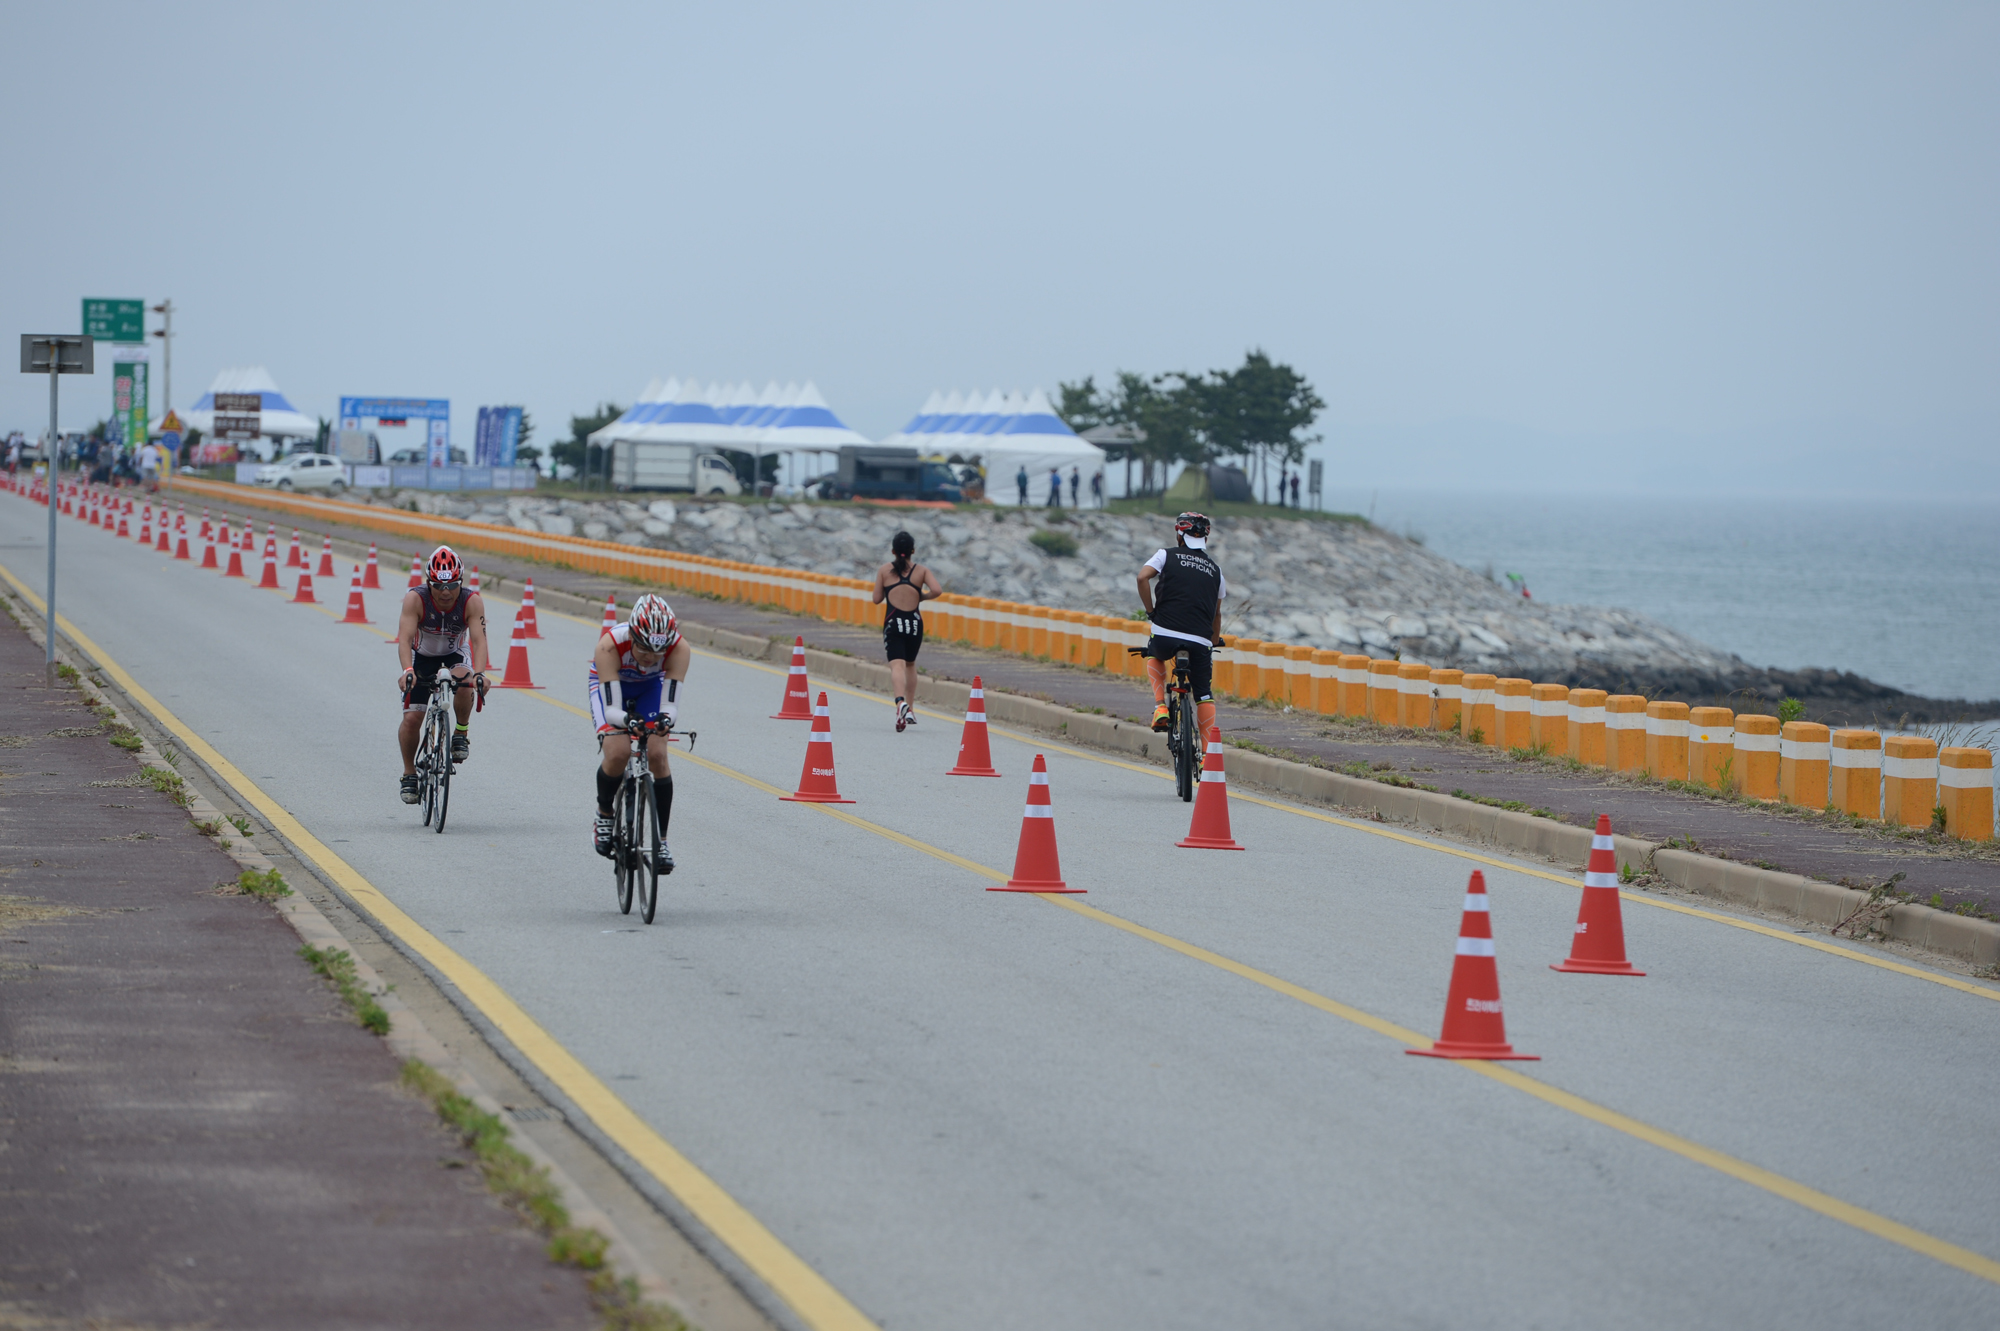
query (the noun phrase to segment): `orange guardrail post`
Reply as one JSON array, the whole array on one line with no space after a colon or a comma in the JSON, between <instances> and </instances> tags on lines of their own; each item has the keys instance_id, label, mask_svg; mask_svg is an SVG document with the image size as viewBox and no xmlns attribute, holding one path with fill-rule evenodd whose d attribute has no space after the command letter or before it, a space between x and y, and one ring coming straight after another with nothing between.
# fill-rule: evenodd
<instances>
[{"instance_id":1,"label":"orange guardrail post","mask_svg":"<svg viewBox=\"0 0 2000 1331\"><path fill-rule=\"evenodd\" d=\"M1967 841L1987 841L1994 836L1994 801L1993 754L1989 749L1970 747L1947 747L1940 752L1939 801L1945 810L1945 830L1947 835Z\"/></svg>"},{"instance_id":2,"label":"orange guardrail post","mask_svg":"<svg viewBox=\"0 0 2000 1331\"><path fill-rule=\"evenodd\" d=\"M1539 683L1531 685L1529 696L1530 747L1543 747L1550 755L1561 756L1568 754L1568 707L1569 687L1561 684Z\"/></svg>"},{"instance_id":3,"label":"orange guardrail post","mask_svg":"<svg viewBox=\"0 0 2000 1331\"><path fill-rule=\"evenodd\" d=\"M1688 758L1689 780L1718 791L1733 787L1734 730L1732 709L1722 707L1703 706L1690 708L1688 730Z\"/></svg>"},{"instance_id":4,"label":"orange guardrail post","mask_svg":"<svg viewBox=\"0 0 2000 1331\"><path fill-rule=\"evenodd\" d=\"M1768 801L1777 799L1779 791L1780 741L1780 724L1777 717L1763 714L1742 714L1735 717L1734 756L1734 784L1737 791L1751 798Z\"/></svg>"},{"instance_id":5,"label":"orange guardrail post","mask_svg":"<svg viewBox=\"0 0 2000 1331\"><path fill-rule=\"evenodd\" d=\"M1433 710L1430 686L1431 667L1418 662L1402 661L1397 665L1397 724L1406 728L1431 729Z\"/></svg>"},{"instance_id":6,"label":"orange guardrail post","mask_svg":"<svg viewBox=\"0 0 2000 1331\"><path fill-rule=\"evenodd\" d=\"M1617 772L1643 772L1646 764L1647 700L1641 695L1608 695L1605 701L1605 741L1607 766Z\"/></svg>"},{"instance_id":7,"label":"orange guardrail post","mask_svg":"<svg viewBox=\"0 0 2000 1331\"><path fill-rule=\"evenodd\" d=\"M1370 720L1385 726L1396 726L1400 717L1399 670L1400 663L1393 659L1371 659L1368 669L1367 693L1368 705L1367 715Z\"/></svg>"},{"instance_id":8,"label":"orange guardrail post","mask_svg":"<svg viewBox=\"0 0 2000 1331\"><path fill-rule=\"evenodd\" d=\"M1841 729L1833 732L1830 771L1830 802L1838 811L1871 819L1880 819L1881 813L1882 742L1879 732L1856 729Z\"/></svg>"},{"instance_id":9,"label":"orange guardrail post","mask_svg":"<svg viewBox=\"0 0 2000 1331\"><path fill-rule=\"evenodd\" d=\"M1784 722L1780 729L1779 756L1779 799L1814 810L1822 809L1831 803L1830 792L1831 730L1823 724L1801 721Z\"/></svg>"},{"instance_id":10,"label":"orange guardrail post","mask_svg":"<svg viewBox=\"0 0 2000 1331\"><path fill-rule=\"evenodd\" d=\"M1340 653L1322 648L1311 652L1310 663L1313 685L1312 709L1322 715L1334 715L1338 713L1339 697L1339 684L1337 670Z\"/></svg>"},{"instance_id":11,"label":"orange guardrail post","mask_svg":"<svg viewBox=\"0 0 2000 1331\"><path fill-rule=\"evenodd\" d=\"M1600 767L1608 766L1606 736L1605 690L1573 687L1568 694L1568 755L1583 764Z\"/></svg>"},{"instance_id":12,"label":"orange guardrail post","mask_svg":"<svg viewBox=\"0 0 2000 1331\"><path fill-rule=\"evenodd\" d=\"M1496 708L1496 694L1497 677L1490 673L1474 672L1465 675L1462 681L1463 699L1460 722L1460 735L1469 742L1487 745L1497 745L1499 736Z\"/></svg>"},{"instance_id":13,"label":"orange guardrail post","mask_svg":"<svg viewBox=\"0 0 2000 1331\"><path fill-rule=\"evenodd\" d=\"M1344 653L1339 656L1336 668L1338 715L1365 717L1369 715L1368 698L1370 659L1365 654Z\"/></svg>"},{"instance_id":14,"label":"orange guardrail post","mask_svg":"<svg viewBox=\"0 0 2000 1331\"><path fill-rule=\"evenodd\" d=\"M1680 702L1661 701L1648 704L1646 711L1646 773L1656 778L1671 780L1688 780L1688 705Z\"/></svg>"},{"instance_id":15,"label":"orange guardrail post","mask_svg":"<svg viewBox=\"0 0 2000 1331\"><path fill-rule=\"evenodd\" d=\"M1936 742L1926 736L1893 736L1885 740L1883 762L1883 820L1888 823L1913 827L1930 827L1937 803L1938 758Z\"/></svg>"},{"instance_id":16,"label":"orange guardrail post","mask_svg":"<svg viewBox=\"0 0 2000 1331\"><path fill-rule=\"evenodd\" d=\"M1531 716L1531 680L1515 677L1502 677L1495 680L1495 722L1497 733L1492 743L1501 749L1526 748L1532 747Z\"/></svg>"}]
</instances>

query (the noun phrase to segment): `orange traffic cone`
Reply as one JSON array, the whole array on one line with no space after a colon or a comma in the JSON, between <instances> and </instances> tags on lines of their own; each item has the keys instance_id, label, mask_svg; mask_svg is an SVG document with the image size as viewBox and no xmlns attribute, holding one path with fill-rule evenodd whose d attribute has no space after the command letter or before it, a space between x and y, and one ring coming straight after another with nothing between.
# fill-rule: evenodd
<instances>
[{"instance_id":1,"label":"orange traffic cone","mask_svg":"<svg viewBox=\"0 0 2000 1331\"><path fill-rule=\"evenodd\" d=\"M330 534L323 537L323 547L318 568L316 572L318 576L331 578L337 576L332 560Z\"/></svg>"},{"instance_id":2,"label":"orange traffic cone","mask_svg":"<svg viewBox=\"0 0 2000 1331\"><path fill-rule=\"evenodd\" d=\"M802 638L796 636L780 714L774 714L770 719L811 720L813 716Z\"/></svg>"},{"instance_id":3,"label":"orange traffic cone","mask_svg":"<svg viewBox=\"0 0 2000 1331\"><path fill-rule=\"evenodd\" d=\"M242 578L246 576L242 561L243 548L249 545L255 536L246 529L242 542L231 546L227 566L222 575L226 578Z\"/></svg>"},{"instance_id":4,"label":"orange traffic cone","mask_svg":"<svg viewBox=\"0 0 2000 1331\"><path fill-rule=\"evenodd\" d=\"M166 515L163 511L158 531L156 548L157 552L165 553L170 549L170 535Z\"/></svg>"},{"instance_id":5,"label":"orange traffic cone","mask_svg":"<svg viewBox=\"0 0 2000 1331\"><path fill-rule=\"evenodd\" d=\"M214 533L209 509L203 508L200 536L204 539L210 538Z\"/></svg>"},{"instance_id":6,"label":"orange traffic cone","mask_svg":"<svg viewBox=\"0 0 2000 1331\"><path fill-rule=\"evenodd\" d=\"M1441 1036L1428 1050L1409 1049L1408 1054L1437 1057L1500 1060L1537 1060L1539 1056L1516 1053L1506 1040L1490 919L1489 903L1482 871L1474 869L1469 880Z\"/></svg>"},{"instance_id":7,"label":"orange traffic cone","mask_svg":"<svg viewBox=\"0 0 2000 1331\"><path fill-rule=\"evenodd\" d=\"M203 569L219 569L221 566L217 558L215 544L212 536L205 541L205 551L199 566Z\"/></svg>"},{"instance_id":8,"label":"orange traffic cone","mask_svg":"<svg viewBox=\"0 0 2000 1331\"><path fill-rule=\"evenodd\" d=\"M991 766L989 738L983 700L983 683L981 677L976 675L971 687L969 701L956 765L946 773L955 776L998 777L1003 775Z\"/></svg>"},{"instance_id":9,"label":"orange traffic cone","mask_svg":"<svg viewBox=\"0 0 2000 1331\"><path fill-rule=\"evenodd\" d=\"M1564 962L1550 966L1556 971L1635 976L1646 974L1632 967L1626 957L1615 852L1608 815L1600 814L1586 867L1585 884L1570 955Z\"/></svg>"},{"instance_id":10,"label":"orange traffic cone","mask_svg":"<svg viewBox=\"0 0 2000 1331\"><path fill-rule=\"evenodd\" d=\"M1038 753L1034 759L1013 875L1005 885L989 887L988 891L1006 891L1079 894L1085 890L1068 888L1062 879L1053 820L1053 811L1044 756Z\"/></svg>"},{"instance_id":11,"label":"orange traffic cone","mask_svg":"<svg viewBox=\"0 0 2000 1331\"><path fill-rule=\"evenodd\" d=\"M1208 732L1206 748L1188 836L1175 844L1179 847L1236 850L1246 849L1232 839L1223 757L1218 727L1211 726Z\"/></svg>"},{"instance_id":12,"label":"orange traffic cone","mask_svg":"<svg viewBox=\"0 0 2000 1331\"><path fill-rule=\"evenodd\" d=\"M362 585L365 589L381 589L377 558L377 543L371 542L367 559L364 569Z\"/></svg>"},{"instance_id":13,"label":"orange traffic cone","mask_svg":"<svg viewBox=\"0 0 2000 1331\"><path fill-rule=\"evenodd\" d=\"M617 611L615 594L608 597L601 626L601 632L608 632L615 628L617 623Z\"/></svg>"},{"instance_id":14,"label":"orange traffic cone","mask_svg":"<svg viewBox=\"0 0 2000 1331\"><path fill-rule=\"evenodd\" d=\"M117 525L117 536L126 539L130 539L129 514L120 513Z\"/></svg>"},{"instance_id":15,"label":"orange traffic cone","mask_svg":"<svg viewBox=\"0 0 2000 1331\"><path fill-rule=\"evenodd\" d=\"M263 571L257 588L261 589L282 590L274 551L267 553L263 566Z\"/></svg>"},{"instance_id":16,"label":"orange traffic cone","mask_svg":"<svg viewBox=\"0 0 2000 1331\"><path fill-rule=\"evenodd\" d=\"M531 640L539 640L541 636L538 631L538 623L536 615L534 591L532 578L525 579L523 596L519 611L526 637Z\"/></svg>"},{"instance_id":17,"label":"orange traffic cone","mask_svg":"<svg viewBox=\"0 0 2000 1331\"><path fill-rule=\"evenodd\" d=\"M143 514L139 539L139 543L143 546L148 547L152 546L151 512L149 504Z\"/></svg>"},{"instance_id":18,"label":"orange traffic cone","mask_svg":"<svg viewBox=\"0 0 2000 1331\"><path fill-rule=\"evenodd\" d=\"M520 617L517 611L503 679L496 687L503 688L536 689L542 687L533 683L531 678L527 645Z\"/></svg>"},{"instance_id":19,"label":"orange traffic cone","mask_svg":"<svg viewBox=\"0 0 2000 1331\"><path fill-rule=\"evenodd\" d=\"M313 591L312 574L309 570L301 570L298 581L296 593L292 603L299 604L318 604ZM275 555L267 563L267 567L275 568Z\"/></svg>"},{"instance_id":20,"label":"orange traffic cone","mask_svg":"<svg viewBox=\"0 0 2000 1331\"><path fill-rule=\"evenodd\" d=\"M411 569L407 589L417 589L423 586L425 581L422 557L419 553L413 555Z\"/></svg>"},{"instance_id":21,"label":"orange traffic cone","mask_svg":"<svg viewBox=\"0 0 2000 1331\"><path fill-rule=\"evenodd\" d=\"M300 545L300 533L298 529L294 529L286 557L285 568L294 568L302 566L303 560Z\"/></svg>"},{"instance_id":22,"label":"orange traffic cone","mask_svg":"<svg viewBox=\"0 0 2000 1331\"><path fill-rule=\"evenodd\" d=\"M178 561L191 561L187 535L184 530L178 534L176 547L173 558ZM163 528L162 539L163 549L166 537Z\"/></svg>"},{"instance_id":23,"label":"orange traffic cone","mask_svg":"<svg viewBox=\"0 0 2000 1331\"><path fill-rule=\"evenodd\" d=\"M340 622L366 625L370 622L367 616L361 582L361 574L360 565L355 565L344 617Z\"/></svg>"},{"instance_id":24,"label":"orange traffic cone","mask_svg":"<svg viewBox=\"0 0 2000 1331\"><path fill-rule=\"evenodd\" d=\"M480 594L480 582L478 566L474 565L471 569L471 573L467 591L471 594Z\"/></svg>"},{"instance_id":25,"label":"orange traffic cone","mask_svg":"<svg viewBox=\"0 0 2000 1331\"><path fill-rule=\"evenodd\" d=\"M825 803L854 803L839 794L835 774L835 764L831 739L830 714L827 694L822 690L812 713L812 725L798 789L793 794L780 796L784 801Z\"/></svg>"}]
</instances>

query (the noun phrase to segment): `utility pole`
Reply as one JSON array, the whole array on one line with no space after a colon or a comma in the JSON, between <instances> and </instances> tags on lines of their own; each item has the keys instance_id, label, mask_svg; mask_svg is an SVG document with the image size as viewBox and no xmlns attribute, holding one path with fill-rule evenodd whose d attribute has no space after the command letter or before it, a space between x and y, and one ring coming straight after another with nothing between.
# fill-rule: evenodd
<instances>
[{"instance_id":1,"label":"utility pole","mask_svg":"<svg viewBox=\"0 0 2000 1331\"><path fill-rule=\"evenodd\" d=\"M55 646L57 623L55 591L56 575L57 513L60 507L60 437L58 433L58 375L64 373L91 374L94 368L94 340L91 336L21 334L21 372L49 374L49 443L46 452L48 515L48 560L45 611L45 673L47 686L54 689L56 680Z\"/></svg>"},{"instance_id":2,"label":"utility pole","mask_svg":"<svg viewBox=\"0 0 2000 1331\"><path fill-rule=\"evenodd\" d=\"M172 410L171 378L171 340L173 335L171 321L174 307L170 297L159 304L150 307L152 311L163 315L163 328L152 332L152 336L163 339L163 388L164 396L162 412L163 416Z\"/></svg>"}]
</instances>

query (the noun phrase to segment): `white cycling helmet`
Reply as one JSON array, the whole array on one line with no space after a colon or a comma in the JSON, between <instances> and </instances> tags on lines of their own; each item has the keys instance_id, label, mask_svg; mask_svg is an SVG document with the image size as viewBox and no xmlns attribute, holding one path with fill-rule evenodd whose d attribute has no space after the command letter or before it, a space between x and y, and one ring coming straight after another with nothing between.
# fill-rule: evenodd
<instances>
[{"instance_id":1,"label":"white cycling helmet","mask_svg":"<svg viewBox=\"0 0 2000 1331\"><path fill-rule=\"evenodd\" d=\"M638 598L633 607L628 622L633 643L652 653L663 653L671 649L679 640L678 622L669 604L657 594L645 594Z\"/></svg>"}]
</instances>

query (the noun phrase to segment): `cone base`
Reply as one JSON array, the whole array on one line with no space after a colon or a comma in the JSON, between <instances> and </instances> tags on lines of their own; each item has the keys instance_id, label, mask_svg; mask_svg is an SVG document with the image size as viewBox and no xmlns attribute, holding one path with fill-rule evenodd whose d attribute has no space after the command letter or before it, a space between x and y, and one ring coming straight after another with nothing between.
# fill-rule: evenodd
<instances>
[{"instance_id":1,"label":"cone base","mask_svg":"<svg viewBox=\"0 0 2000 1331\"><path fill-rule=\"evenodd\" d=\"M537 640L541 640L542 636L530 625L524 632L524 639L532 641Z\"/></svg>"},{"instance_id":2,"label":"cone base","mask_svg":"<svg viewBox=\"0 0 2000 1331\"><path fill-rule=\"evenodd\" d=\"M371 626L372 622L364 616L358 616L349 615L338 622L345 624L353 624L367 626Z\"/></svg>"},{"instance_id":3,"label":"cone base","mask_svg":"<svg viewBox=\"0 0 2000 1331\"><path fill-rule=\"evenodd\" d=\"M956 766L946 773L947 776L998 777L1004 775L997 770L990 767L977 768L962 766Z\"/></svg>"},{"instance_id":4,"label":"cone base","mask_svg":"<svg viewBox=\"0 0 2000 1331\"><path fill-rule=\"evenodd\" d=\"M370 581L365 578L362 584L364 590L380 590L381 588L379 581Z\"/></svg>"},{"instance_id":5,"label":"cone base","mask_svg":"<svg viewBox=\"0 0 2000 1331\"><path fill-rule=\"evenodd\" d=\"M490 689L495 689L543 690L544 686L532 683L509 683L504 681L488 685Z\"/></svg>"},{"instance_id":6,"label":"cone base","mask_svg":"<svg viewBox=\"0 0 2000 1331\"><path fill-rule=\"evenodd\" d=\"M791 794L778 796L782 801L793 802L804 802L830 804L853 804L856 800L839 796L837 793L828 795L795 792Z\"/></svg>"},{"instance_id":7,"label":"cone base","mask_svg":"<svg viewBox=\"0 0 2000 1331\"><path fill-rule=\"evenodd\" d=\"M782 711L776 714L771 714L770 719L775 719L793 721L810 721L812 717L810 710L803 712L794 712Z\"/></svg>"},{"instance_id":8,"label":"cone base","mask_svg":"<svg viewBox=\"0 0 2000 1331\"><path fill-rule=\"evenodd\" d=\"M989 887L986 891L1005 892L1017 892L1047 894L1084 894L1086 889L1070 888L1061 880L1045 881L1030 881L1011 879L1004 885Z\"/></svg>"},{"instance_id":9,"label":"cone base","mask_svg":"<svg viewBox=\"0 0 2000 1331\"><path fill-rule=\"evenodd\" d=\"M1633 968L1629 962L1610 963L1586 961L1570 958L1561 963L1551 964L1550 969L1561 972L1635 976L1644 976L1646 972Z\"/></svg>"},{"instance_id":10,"label":"cone base","mask_svg":"<svg viewBox=\"0 0 2000 1331\"><path fill-rule=\"evenodd\" d=\"M1198 848L1241 851L1247 849L1232 839L1197 837L1192 835L1174 844L1181 848Z\"/></svg>"},{"instance_id":11,"label":"cone base","mask_svg":"<svg viewBox=\"0 0 2000 1331\"><path fill-rule=\"evenodd\" d=\"M1494 1061L1540 1061L1540 1056L1515 1052L1511 1044L1488 1045L1484 1044L1461 1044L1438 1041L1429 1049L1409 1049L1404 1052L1411 1055L1451 1059L1474 1059Z\"/></svg>"}]
</instances>

